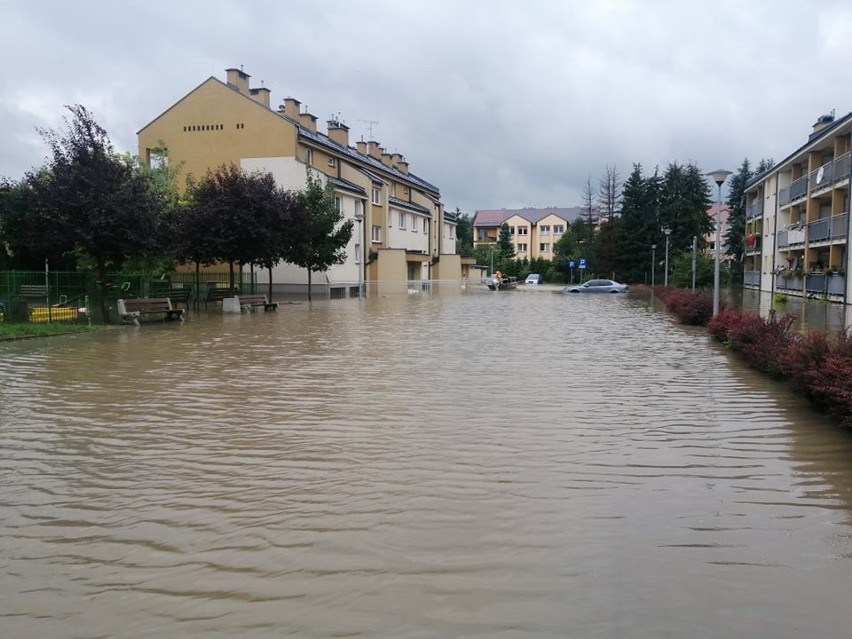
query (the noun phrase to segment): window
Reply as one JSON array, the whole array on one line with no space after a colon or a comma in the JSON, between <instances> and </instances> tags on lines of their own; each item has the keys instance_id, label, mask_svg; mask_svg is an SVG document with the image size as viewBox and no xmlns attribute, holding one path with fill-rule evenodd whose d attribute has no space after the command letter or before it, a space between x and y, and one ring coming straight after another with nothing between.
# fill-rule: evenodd
<instances>
[{"instance_id":1,"label":"window","mask_svg":"<svg viewBox=\"0 0 852 639\"><path fill-rule=\"evenodd\" d=\"M554 225L553 228L553 234L556 235L560 235L564 233L564 226L562 225Z\"/></svg>"},{"instance_id":2,"label":"window","mask_svg":"<svg viewBox=\"0 0 852 639\"><path fill-rule=\"evenodd\" d=\"M539 247L539 251L543 253L547 253L550 252L550 244L548 243L540 243Z\"/></svg>"},{"instance_id":3,"label":"window","mask_svg":"<svg viewBox=\"0 0 852 639\"><path fill-rule=\"evenodd\" d=\"M327 160L327 165L330 167L335 167L336 165L336 159L333 157L329 157Z\"/></svg>"},{"instance_id":4,"label":"window","mask_svg":"<svg viewBox=\"0 0 852 639\"><path fill-rule=\"evenodd\" d=\"M520 236L524 236L528 235L529 228L527 227L518 227L517 230L517 234Z\"/></svg>"},{"instance_id":5,"label":"window","mask_svg":"<svg viewBox=\"0 0 852 639\"><path fill-rule=\"evenodd\" d=\"M399 212L399 228L402 229L406 229L406 220L407 214L403 212Z\"/></svg>"},{"instance_id":6,"label":"window","mask_svg":"<svg viewBox=\"0 0 852 639\"><path fill-rule=\"evenodd\" d=\"M515 234L515 228L514 226L510 226L509 228L509 232L511 236L514 236ZM499 234L499 231L498 232Z\"/></svg>"},{"instance_id":7,"label":"window","mask_svg":"<svg viewBox=\"0 0 852 639\"><path fill-rule=\"evenodd\" d=\"M429 220L424 218L423 223L423 232L424 234L428 234L429 230Z\"/></svg>"},{"instance_id":8,"label":"window","mask_svg":"<svg viewBox=\"0 0 852 639\"><path fill-rule=\"evenodd\" d=\"M525 243L519 243L517 246L517 251L520 253L526 253L527 251L527 244Z\"/></svg>"},{"instance_id":9,"label":"window","mask_svg":"<svg viewBox=\"0 0 852 639\"><path fill-rule=\"evenodd\" d=\"M449 225L449 239L451 239L451 240L455 238L455 228L453 225Z\"/></svg>"},{"instance_id":10,"label":"window","mask_svg":"<svg viewBox=\"0 0 852 639\"><path fill-rule=\"evenodd\" d=\"M381 227L377 225L373 225L371 228L371 241L379 243L381 242Z\"/></svg>"},{"instance_id":11,"label":"window","mask_svg":"<svg viewBox=\"0 0 852 639\"><path fill-rule=\"evenodd\" d=\"M306 164L311 165L313 161L313 153L312 149L305 149L305 155L304 153L305 162Z\"/></svg>"},{"instance_id":12,"label":"window","mask_svg":"<svg viewBox=\"0 0 852 639\"><path fill-rule=\"evenodd\" d=\"M392 197L396 197L396 183L392 182L390 186L390 196Z\"/></svg>"},{"instance_id":13,"label":"window","mask_svg":"<svg viewBox=\"0 0 852 639\"><path fill-rule=\"evenodd\" d=\"M488 239L488 233L486 229L479 229L478 232L478 240L481 241L487 241Z\"/></svg>"},{"instance_id":14,"label":"window","mask_svg":"<svg viewBox=\"0 0 852 639\"><path fill-rule=\"evenodd\" d=\"M155 170L160 170L166 168L168 165L168 159L167 150L160 148L156 148L154 149L148 149L148 164L150 169Z\"/></svg>"},{"instance_id":15,"label":"window","mask_svg":"<svg viewBox=\"0 0 852 639\"><path fill-rule=\"evenodd\" d=\"M380 189L376 188L372 188L371 200L372 204L377 204L375 205L381 204L381 198Z\"/></svg>"},{"instance_id":16,"label":"window","mask_svg":"<svg viewBox=\"0 0 852 639\"><path fill-rule=\"evenodd\" d=\"M340 197L339 196L335 196L334 201L335 199L335 208L338 212L342 211L342 202Z\"/></svg>"},{"instance_id":17,"label":"window","mask_svg":"<svg viewBox=\"0 0 852 639\"><path fill-rule=\"evenodd\" d=\"M550 235L551 230L551 226L547 225L544 225L540 227L540 232L542 236L546 236Z\"/></svg>"},{"instance_id":18,"label":"window","mask_svg":"<svg viewBox=\"0 0 852 639\"><path fill-rule=\"evenodd\" d=\"M361 249L361 244L356 242L355 247L355 263L360 264L361 262L361 256L362 252Z\"/></svg>"}]
</instances>

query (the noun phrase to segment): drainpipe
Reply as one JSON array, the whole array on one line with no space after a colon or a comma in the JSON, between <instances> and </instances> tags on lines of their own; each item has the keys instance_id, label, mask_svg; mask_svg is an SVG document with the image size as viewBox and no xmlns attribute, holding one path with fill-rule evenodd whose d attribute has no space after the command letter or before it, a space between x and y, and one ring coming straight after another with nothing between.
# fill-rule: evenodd
<instances>
[{"instance_id":1,"label":"drainpipe","mask_svg":"<svg viewBox=\"0 0 852 639\"><path fill-rule=\"evenodd\" d=\"M774 204L775 211L773 218L772 251L771 290L770 291L770 309L774 311L774 304L775 284L777 276L776 271L777 241L777 229L778 223L777 221L780 210L778 196L779 192L780 172L776 172L776 188ZM764 205L764 220L766 213Z\"/></svg>"}]
</instances>

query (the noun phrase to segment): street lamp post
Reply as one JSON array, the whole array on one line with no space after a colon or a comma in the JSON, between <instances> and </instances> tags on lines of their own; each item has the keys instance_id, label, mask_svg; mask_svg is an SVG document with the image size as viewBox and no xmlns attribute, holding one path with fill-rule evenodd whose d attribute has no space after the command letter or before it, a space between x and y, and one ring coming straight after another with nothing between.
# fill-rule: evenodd
<instances>
[{"instance_id":1,"label":"street lamp post","mask_svg":"<svg viewBox=\"0 0 852 639\"><path fill-rule=\"evenodd\" d=\"M696 283L696 264L697 242L697 236L693 236L692 247L692 291L695 291Z\"/></svg>"},{"instance_id":2,"label":"street lamp post","mask_svg":"<svg viewBox=\"0 0 852 639\"><path fill-rule=\"evenodd\" d=\"M657 244L651 244L652 252L652 258L651 281L651 286L652 291L655 285L655 280L656 258L655 253Z\"/></svg>"},{"instance_id":3,"label":"street lamp post","mask_svg":"<svg viewBox=\"0 0 852 639\"><path fill-rule=\"evenodd\" d=\"M358 296L359 300L362 299L363 279L364 248L363 241L362 230L363 214L360 210L356 210L354 217L358 224L358 243L356 252L358 273Z\"/></svg>"},{"instance_id":4,"label":"street lamp post","mask_svg":"<svg viewBox=\"0 0 852 639\"><path fill-rule=\"evenodd\" d=\"M667 287L668 285L669 261L669 241L672 229L668 227L663 227L662 230L665 235L666 239L665 252L665 265L664 282L664 286Z\"/></svg>"},{"instance_id":5,"label":"street lamp post","mask_svg":"<svg viewBox=\"0 0 852 639\"><path fill-rule=\"evenodd\" d=\"M718 193L715 236L715 252L714 275L713 306L713 316L717 315L719 311L720 301L720 262L721 232L721 209L722 203L721 188L728 176L731 175L731 171L720 169L707 174L717 185L718 189Z\"/></svg>"}]
</instances>

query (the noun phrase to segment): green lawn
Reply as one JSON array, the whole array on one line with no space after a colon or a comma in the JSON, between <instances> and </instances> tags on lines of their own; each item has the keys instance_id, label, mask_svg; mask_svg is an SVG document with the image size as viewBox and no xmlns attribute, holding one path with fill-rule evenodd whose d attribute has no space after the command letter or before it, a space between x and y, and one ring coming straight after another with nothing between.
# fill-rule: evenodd
<instances>
[{"instance_id":1,"label":"green lawn","mask_svg":"<svg viewBox=\"0 0 852 639\"><path fill-rule=\"evenodd\" d=\"M69 323L14 323L0 322L0 340L6 340L48 336L62 334L88 332L101 329L103 327L89 325Z\"/></svg>"}]
</instances>

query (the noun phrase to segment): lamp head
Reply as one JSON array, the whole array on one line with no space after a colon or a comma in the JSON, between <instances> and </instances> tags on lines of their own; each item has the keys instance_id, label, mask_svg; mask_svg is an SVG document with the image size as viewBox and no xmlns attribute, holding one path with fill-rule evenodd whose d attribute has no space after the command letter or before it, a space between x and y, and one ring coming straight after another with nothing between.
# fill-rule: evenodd
<instances>
[{"instance_id":1,"label":"lamp head","mask_svg":"<svg viewBox=\"0 0 852 639\"><path fill-rule=\"evenodd\" d=\"M721 169L716 170L705 174L709 176L720 188L727 178L732 172L727 170Z\"/></svg>"},{"instance_id":2,"label":"lamp head","mask_svg":"<svg viewBox=\"0 0 852 639\"><path fill-rule=\"evenodd\" d=\"M360 223L363 219L363 213L359 211L358 211L354 213L354 219Z\"/></svg>"},{"instance_id":3,"label":"lamp head","mask_svg":"<svg viewBox=\"0 0 852 639\"><path fill-rule=\"evenodd\" d=\"M655 250L657 246L656 244L652 244L651 246L652 250Z\"/></svg>"},{"instance_id":4,"label":"lamp head","mask_svg":"<svg viewBox=\"0 0 852 639\"><path fill-rule=\"evenodd\" d=\"M672 229L668 227L664 227L660 230L667 236L671 235Z\"/></svg>"}]
</instances>

